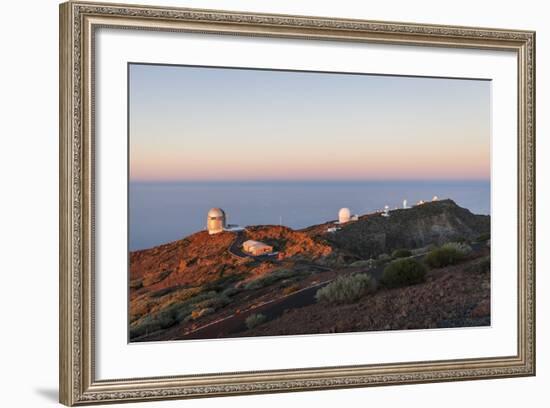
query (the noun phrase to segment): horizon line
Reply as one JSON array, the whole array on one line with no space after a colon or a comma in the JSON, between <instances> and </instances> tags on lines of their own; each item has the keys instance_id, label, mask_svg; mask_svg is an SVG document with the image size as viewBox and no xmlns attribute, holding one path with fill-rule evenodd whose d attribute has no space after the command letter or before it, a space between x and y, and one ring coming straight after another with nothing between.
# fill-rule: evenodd
<instances>
[{"instance_id":1,"label":"horizon line","mask_svg":"<svg viewBox=\"0 0 550 408\"><path fill-rule=\"evenodd\" d=\"M129 183L162 183L166 184L173 183L271 183L305 183L303 182L314 183L316 182L321 183L331 182L336 183L341 182L345 183L362 182L491 182L491 177L488 178L413 178L406 178L400 179L396 178L386 179L229 179L156 179L129 179Z\"/></svg>"}]
</instances>

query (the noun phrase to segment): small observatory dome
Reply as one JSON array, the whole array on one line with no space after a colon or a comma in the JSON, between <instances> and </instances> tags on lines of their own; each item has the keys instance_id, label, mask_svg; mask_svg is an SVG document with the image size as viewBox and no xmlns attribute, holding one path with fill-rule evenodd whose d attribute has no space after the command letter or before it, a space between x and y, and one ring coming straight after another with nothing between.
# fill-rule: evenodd
<instances>
[{"instance_id":1,"label":"small observatory dome","mask_svg":"<svg viewBox=\"0 0 550 408\"><path fill-rule=\"evenodd\" d=\"M213 208L209 210L207 218L207 228L210 235L215 234L223 231L226 225L226 216L224 211L220 208Z\"/></svg>"},{"instance_id":2,"label":"small observatory dome","mask_svg":"<svg viewBox=\"0 0 550 408\"><path fill-rule=\"evenodd\" d=\"M349 222L351 219L351 213L349 209L350 208L341 208L339 211L338 215L339 223L341 223L341 224Z\"/></svg>"}]
</instances>

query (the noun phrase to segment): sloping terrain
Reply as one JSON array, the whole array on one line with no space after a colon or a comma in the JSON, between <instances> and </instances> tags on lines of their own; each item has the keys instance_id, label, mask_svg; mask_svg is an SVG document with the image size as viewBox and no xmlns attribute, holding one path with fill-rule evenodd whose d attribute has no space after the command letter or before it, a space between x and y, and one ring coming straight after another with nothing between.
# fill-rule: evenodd
<instances>
[{"instance_id":1,"label":"sloping terrain","mask_svg":"<svg viewBox=\"0 0 550 408\"><path fill-rule=\"evenodd\" d=\"M148 291L155 291L181 285L200 285L218 280L223 277L251 273L263 263L272 264L270 259L256 260L236 257L232 255L228 249L237 238L241 241L250 239L263 241L273 246L278 255L274 260L279 260L299 257L313 262L318 261L322 263L337 256L338 251L326 242L299 231L294 231L288 227L280 226L255 226L247 228L240 238L238 233L228 232L210 235L205 231L196 233L184 239L149 249L137 251L130 253L130 280L134 295Z\"/></svg>"},{"instance_id":2,"label":"sloping terrain","mask_svg":"<svg viewBox=\"0 0 550 408\"><path fill-rule=\"evenodd\" d=\"M484 249L474 258L464 263L430 271L424 283L401 288L382 290L365 296L357 302L351 304L327 306L321 303L315 303L304 307L288 310L280 317L269 321L253 329L245 330L233 335L238 337L263 336L370 331L483 326L490 325L490 271L481 266L483 261L488 255L488 249Z\"/></svg>"},{"instance_id":3,"label":"sloping terrain","mask_svg":"<svg viewBox=\"0 0 550 408\"><path fill-rule=\"evenodd\" d=\"M260 307L288 308L294 310L296 320L304 329L296 329L286 323L286 314L261 327L266 333L277 332L277 324L282 331L309 332L325 332L333 319L339 319L338 308L329 308L325 305L313 305L316 287L327 283L342 274L347 274L362 268L364 263L383 253L390 254L395 249L407 248L412 249L453 241L471 241L490 231L490 217L475 215L449 199L425 204L408 209L391 211L389 217L373 214L363 216L358 220L341 226L339 231L331 233L326 230L335 223L329 222L297 231L283 226L248 226L244 232L226 232L210 235L204 230L183 239L149 249L132 252L129 257L130 271L130 337L132 341L141 341L186 338L209 338L244 330L242 321L244 317ZM249 239L258 240L273 246L276 256L249 257L240 250L243 242ZM406 288L398 296L412 296L421 299L428 305L431 300L412 289ZM307 324L307 320L321 312L327 308L325 318L315 318L322 327L314 327ZM402 309L388 308L385 319L397 318ZM464 277L472 287L481 284L473 274ZM489 290L484 288L483 296L488 296ZM294 292L305 294L292 297ZM189 337L191 333L200 333L193 337ZM456 280L457 285L467 284ZM371 326L379 329L375 322Z\"/></svg>"},{"instance_id":4,"label":"sloping terrain","mask_svg":"<svg viewBox=\"0 0 550 408\"><path fill-rule=\"evenodd\" d=\"M361 216L358 220L340 226L342 229L333 234L326 231L329 226L335 226L334 222L324 224L308 228L302 231L313 237L326 239L332 247L342 250L364 259L375 257L382 253L391 253L394 249L406 248L415 249L431 244L437 245L451 241L476 239L480 235L490 233L490 217L483 215L475 215L468 210L459 206L453 200L442 200L430 202L407 209L399 209L391 211L389 217L385 217L378 213Z\"/></svg>"}]
</instances>

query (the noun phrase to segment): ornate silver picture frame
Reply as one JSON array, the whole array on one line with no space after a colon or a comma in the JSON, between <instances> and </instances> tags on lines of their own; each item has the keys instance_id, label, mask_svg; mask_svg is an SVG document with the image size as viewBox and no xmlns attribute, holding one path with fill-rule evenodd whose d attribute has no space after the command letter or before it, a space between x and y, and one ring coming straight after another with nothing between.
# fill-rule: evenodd
<instances>
[{"instance_id":1,"label":"ornate silver picture frame","mask_svg":"<svg viewBox=\"0 0 550 408\"><path fill-rule=\"evenodd\" d=\"M83 404L139 401L294 391L527 376L535 375L535 33L530 31L431 25L280 15L257 14L221 11L80 2L67 2L60 5L60 308L60 402L70 406ZM104 379L98 379L96 373L95 311L96 287L95 216L96 164L95 81L95 44L97 30L106 27L112 29L211 34L379 44L401 46L406 45L513 52L517 59L517 179L509 182L517 184L517 265L508 265L517 270L517 352L512 355L459 359L378 364L362 364L239 372Z\"/></svg>"}]
</instances>

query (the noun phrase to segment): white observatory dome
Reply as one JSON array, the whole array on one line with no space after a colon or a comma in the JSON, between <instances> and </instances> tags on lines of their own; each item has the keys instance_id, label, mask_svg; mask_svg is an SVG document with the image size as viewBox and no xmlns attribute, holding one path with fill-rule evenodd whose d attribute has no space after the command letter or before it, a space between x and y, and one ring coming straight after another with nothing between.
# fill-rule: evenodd
<instances>
[{"instance_id":1,"label":"white observatory dome","mask_svg":"<svg viewBox=\"0 0 550 408\"><path fill-rule=\"evenodd\" d=\"M223 231L226 225L226 216L224 211L220 208L213 208L209 210L207 218L207 228L210 235L215 234Z\"/></svg>"},{"instance_id":2,"label":"white observatory dome","mask_svg":"<svg viewBox=\"0 0 550 408\"><path fill-rule=\"evenodd\" d=\"M341 224L349 222L351 219L351 213L349 208L341 208L339 211L338 215L339 223L341 223Z\"/></svg>"}]
</instances>

